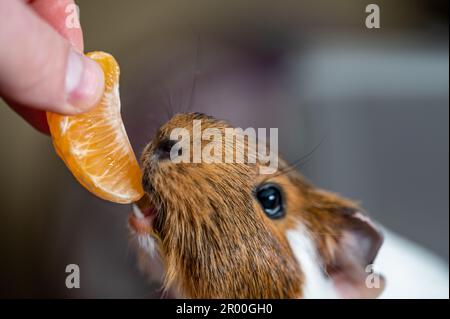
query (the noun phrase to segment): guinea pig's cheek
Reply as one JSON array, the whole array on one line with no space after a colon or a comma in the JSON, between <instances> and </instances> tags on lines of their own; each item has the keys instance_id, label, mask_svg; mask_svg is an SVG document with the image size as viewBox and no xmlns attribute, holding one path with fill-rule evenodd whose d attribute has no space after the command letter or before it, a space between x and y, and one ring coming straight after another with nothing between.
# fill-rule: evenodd
<instances>
[{"instance_id":1,"label":"guinea pig's cheek","mask_svg":"<svg viewBox=\"0 0 450 319\"><path fill-rule=\"evenodd\" d=\"M147 194L150 194L155 192L155 190L152 184L151 180L149 176L149 172L148 172L144 170L142 180L142 186L144 190Z\"/></svg>"},{"instance_id":2,"label":"guinea pig's cheek","mask_svg":"<svg viewBox=\"0 0 450 319\"><path fill-rule=\"evenodd\" d=\"M142 176L142 180L141 180L144 191L148 194L152 194L155 193L155 181L157 181L160 179L159 177L161 173L159 169L154 165L147 162L143 165Z\"/></svg>"}]
</instances>

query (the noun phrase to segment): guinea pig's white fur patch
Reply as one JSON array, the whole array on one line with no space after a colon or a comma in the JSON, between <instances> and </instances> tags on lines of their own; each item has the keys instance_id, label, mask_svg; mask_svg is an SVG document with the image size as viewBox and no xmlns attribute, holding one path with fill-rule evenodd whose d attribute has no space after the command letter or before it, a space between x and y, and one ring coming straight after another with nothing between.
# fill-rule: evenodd
<instances>
[{"instance_id":1,"label":"guinea pig's white fur patch","mask_svg":"<svg viewBox=\"0 0 450 319\"><path fill-rule=\"evenodd\" d=\"M286 236L293 252L299 263L302 272L303 272L305 280L304 284L302 288L304 298L309 299L319 298L324 299L332 299L339 298L334 288L333 282L327 278L324 274L317 250L309 232L305 228L303 225L299 224L296 229L287 231Z\"/></svg>"}]
</instances>

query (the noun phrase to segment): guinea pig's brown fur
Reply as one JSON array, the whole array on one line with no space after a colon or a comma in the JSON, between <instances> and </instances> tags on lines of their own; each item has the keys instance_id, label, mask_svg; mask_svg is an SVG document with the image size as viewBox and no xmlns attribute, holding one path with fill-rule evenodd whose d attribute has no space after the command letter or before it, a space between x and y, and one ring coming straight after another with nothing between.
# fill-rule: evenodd
<instances>
[{"instance_id":1,"label":"guinea pig's brown fur","mask_svg":"<svg viewBox=\"0 0 450 319\"><path fill-rule=\"evenodd\" d=\"M333 194L316 189L281 160L278 173L270 175L259 175L259 163L228 164L184 163L173 163L169 160L158 160L154 155L159 142L169 138L172 129L181 127L192 131L192 121L196 119L202 120L202 128L218 128L222 131L230 124L198 113L176 115L159 129L155 137L144 150L141 158L143 170L143 186L150 201L157 211L151 235L157 239L159 253L165 268L164 287L177 289L183 296L191 298L299 298L303 296L302 286L305 280L301 267L295 257L286 237L286 232L302 224L312 235L324 265L324 272L340 271L341 265L338 255L342 234L348 229L363 229L368 226L353 215L360 210L355 203ZM280 186L284 198L286 215L280 219L270 219L264 212L254 195L255 188L266 181ZM375 242L372 250L376 251L381 242ZM368 259L374 258L373 252L369 252Z\"/></svg>"}]
</instances>

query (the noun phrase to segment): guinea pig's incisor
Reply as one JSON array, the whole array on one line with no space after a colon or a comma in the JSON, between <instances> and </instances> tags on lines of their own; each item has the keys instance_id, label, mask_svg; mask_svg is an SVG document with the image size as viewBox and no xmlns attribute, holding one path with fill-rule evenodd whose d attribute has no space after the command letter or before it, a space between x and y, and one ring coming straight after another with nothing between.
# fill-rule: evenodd
<instances>
[{"instance_id":1,"label":"guinea pig's incisor","mask_svg":"<svg viewBox=\"0 0 450 319\"><path fill-rule=\"evenodd\" d=\"M160 279L165 289L180 297L197 298L290 298L313 297L326 290L339 297L375 297L383 290L383 278L377 289L369 289L365 282L367 277L366 266L372 263L382 242L382 238L375 226L362 213L354 202L313 187L283 161L279 161L279 171L271 175L260 175L257 163L213 163L173 163L168 156L172 143L169 137L172 129L181 127L191 130L193 120L202 119L202 129L212 127L222 130L230 124L198 113L176 115L162 127L142 153L143 184L147 197L140 202L141 209L130 216L130 225L140 243L140 260L143 267L155 279Z\"/></svg>"}]
</instances>

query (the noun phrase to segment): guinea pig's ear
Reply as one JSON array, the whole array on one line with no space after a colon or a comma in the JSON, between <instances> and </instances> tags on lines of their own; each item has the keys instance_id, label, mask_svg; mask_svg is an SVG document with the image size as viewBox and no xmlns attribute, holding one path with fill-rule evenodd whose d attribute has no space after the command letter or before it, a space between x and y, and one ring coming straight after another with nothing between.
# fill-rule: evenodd
<instances>
[{"instance_id":1,"label":"guinea pig's ear","mask_svg":"<svg viewBox=\"0 0 450 319\"><path fill-rule=\"evenodd\" d=\"M329 256L331 256L325 266L327 274L333 281L337 291L343 298L375 298L379 296L384 288L385 280L381 275L373 273L372 265L383 241L382 235L375 224L365 215L353 208L344 208L337 213L341 215L338 227L340 231L337 239L327 244Z\"/></svg>"}]
</instances>

